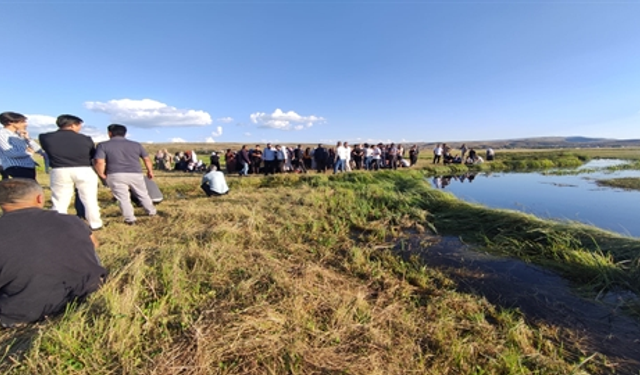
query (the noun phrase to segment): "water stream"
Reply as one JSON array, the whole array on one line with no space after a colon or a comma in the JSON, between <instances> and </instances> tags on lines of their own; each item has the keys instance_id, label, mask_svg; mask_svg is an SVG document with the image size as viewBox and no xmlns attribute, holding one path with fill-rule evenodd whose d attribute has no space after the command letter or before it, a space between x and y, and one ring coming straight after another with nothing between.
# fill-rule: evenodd
<instances>
[{"instance_id":1,"label":"water stream","mask_svg":"<svg viewBox=\"0 0 640 375\"><path fill-rule=\"evenodd\" d=\"M546 175L539 173L486 173L440 176L428 179L433 186L452 193L461 199L495 208L513 209L533 214L539 217L578 221L633 237L640 237L640 192L597 186L595 179L609 179L623 177L640 177L640 170L607 171L603 169L608 166L624 163L620 160L593 160L577 170L597 170L594 172L571 175Z\"/></svg>"}]
</instances>

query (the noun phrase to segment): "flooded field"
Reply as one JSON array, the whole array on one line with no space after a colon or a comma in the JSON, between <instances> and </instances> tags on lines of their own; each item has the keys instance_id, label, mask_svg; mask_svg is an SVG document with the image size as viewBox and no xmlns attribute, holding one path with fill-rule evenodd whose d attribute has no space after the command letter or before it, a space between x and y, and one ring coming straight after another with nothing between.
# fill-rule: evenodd
<instances>
[{"instance_id":1,"label":"flooded field","mask_svg":"<svg viewBox=\"0 0 640 375\"><path fill-rule=\"evenodd\" d=\"M640 222L636 219L640 208L640 192L597 186L595 179L607 179L623 177L640 177L640 171L634 170L608 171L603 168L624 163L620 160L594 160L579 168L576 173L584 169L585 173L562 175L535 173L485 173L430 177L429 182L435 187L452 193L461 199L491 207L517 210L533 214L539 217L578 221L633 237L640 237Z\"/></svg>"}]
</instances>

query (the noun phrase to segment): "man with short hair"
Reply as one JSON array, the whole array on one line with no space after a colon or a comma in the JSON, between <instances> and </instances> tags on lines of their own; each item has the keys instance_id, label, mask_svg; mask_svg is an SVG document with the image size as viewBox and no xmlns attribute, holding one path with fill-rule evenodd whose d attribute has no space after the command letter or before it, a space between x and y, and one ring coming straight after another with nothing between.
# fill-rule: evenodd
<instances>
[{"instance_id":1,"label":"man with short hair","mask_svg":"<svg viewBox=\"0 0 640 375\"><path fill-rule=\"evenodd\" d=\"M201 183L201 189L206 193L208 197L224 195L228 193L229 189L225 179L224 173L217 170L216 166L210 165L207 170L207 173L203 177Z\"/></svg>"},{"instance_id":2,"label":"man with short hair","mask_svg":"<svg viewBox=\"0 0 640 375\"><path fill-rule=\"evenodd\" d=\"M66 304L75 300L82 299L99 288L107 271L101 266L95 251L97 243L90 228L76 217L62 214L52 210L42 210L45 200L42 188L33 179L14 178L0 182L0 204L3 214L0 218L0 238L2 238L2 250L0 254L0 323L6 328L17 324L34 322L64 311Z\"/></svg>"},{"instance_id":3,"label":"man with short hair","mask_svg":"<svg viewBox=\"0 0 640 375\"><path fill-rule=\"evenodd\" d=\"M29 134L26 130L27 126L27 117L19 113L11 112L5 112L0 114L0 123L4 126L0 130L0 164L3 168L3 178L25 178L36 179L36 163L32 158L33 153L39 152L43 154L40 147L36 142L29 138Z\"/></svg>"},{"instance_id":4,"label":"man with short hair","mask_svg":"<svg viewBox=\"0 0 640 375\"><path fill-rule=\"evenodd\" d=\"M55 123L59 129L53 132L40 134L39 141L48 156L51 169L50 174L51 199L53 204L53 209L66 215L75 188L84 209L84 215L93 231L101 228L103 223L100 217L100 209L98 203L98 189L99 179L93 168L92 161L95 154L95 146L93 140L89 137L79 133L84 121L79 117L67 114L59 115Z\"/></svg>"},{"instance_id":5,"label":"man with short hair","mask_svg":"<svg viewBox=\"0 0 640 375\"><path fill-rule=\"evenodd\" d=\"M134 193L149 216L156 216L156 210L147 190L139 159L143 159L149 180L153 178L153 166L147 152L140 143L126 139L127 128L123 125L117 124L110 124L108 128L109 141L103 142L97 146L95 156L95 167L99 177L107 183L118 202L126 223L131 225L135 223L136 219L131 201L130 190Z\"/></svg>"}]
</instances>

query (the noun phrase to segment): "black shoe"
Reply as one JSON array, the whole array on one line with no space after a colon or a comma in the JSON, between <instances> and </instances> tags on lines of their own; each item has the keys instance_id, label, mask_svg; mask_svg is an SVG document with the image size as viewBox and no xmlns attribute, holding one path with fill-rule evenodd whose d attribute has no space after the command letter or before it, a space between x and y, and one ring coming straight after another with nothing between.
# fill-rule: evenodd
<instances>
[{"instance_id":1,"label":"black shoe","mask_svg":"<svg viewBox=\"0 0 640 375\"><path fill-rule=\"evenodd\" d=\"M131 221L129 221L125 220L125 224L130 225L135 225L136 221L135 220Z\"/></svg>"}]
</instances>

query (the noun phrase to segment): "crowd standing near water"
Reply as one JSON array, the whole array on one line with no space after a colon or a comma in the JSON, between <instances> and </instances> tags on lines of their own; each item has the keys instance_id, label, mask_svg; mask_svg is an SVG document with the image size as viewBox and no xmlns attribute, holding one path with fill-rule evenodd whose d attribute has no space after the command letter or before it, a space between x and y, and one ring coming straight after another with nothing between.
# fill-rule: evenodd
<instances>
[{"instance_id":1,"label":"crowd standing near water","mask_svg":"<svg viewBox=\"0 0 640 375\"><path fill-rule=\"evenodd\" d=\"M3 214L0 218L0 237L3 243L0 260L0 325L7 327L39 321L63 311L68 303L81 300L101 286L107 273L101 265L96 252L98 244L93 232L103 228L98 201L99 183L108 186L119 204L125 223L133 225L137 222L131 200L141 205L149 216L157 216L154 203L162 200L160 192L154 182L154 170L204 173L199 186L208 197L224 196L230 192L219 161L224 158L227 175L234 174L241 176L318 172L346 173L356 170L373 171L413 167L417 162L420 150L416 144L406 149L402 144L388 143L351 145L347 142L338 142L332 148L319 144L315 147L272 145L249 147L245 145L239 150L214 151L208 156L209 166L192 149L171 154L167 149L160 150L151 158L140 143L126 139L127 127L118 123L107 126L109 140L95 145L91 138L81 133L83 120L75 115L63 114L56 119L57 131L41 134L37 143L27 133L27 116L13 112L0 113L0 169L2 176L0 183L0 204ZM442 144L435 147L433 162L477 164L484 161L473 148L460 147L461 155L453 155L449 145ZM37 182L36 163L33 158L34 154L41 155L50 178L52 210L43 210L45 202L43 190ZM73 196L77 216L66 215ZM493 160L495 152L488 148L486 160ZM146 177L142 174L141 159L146 169ZM38 236L32 235L31 228L38 228Z\"/></svg>"}]
</instances>

